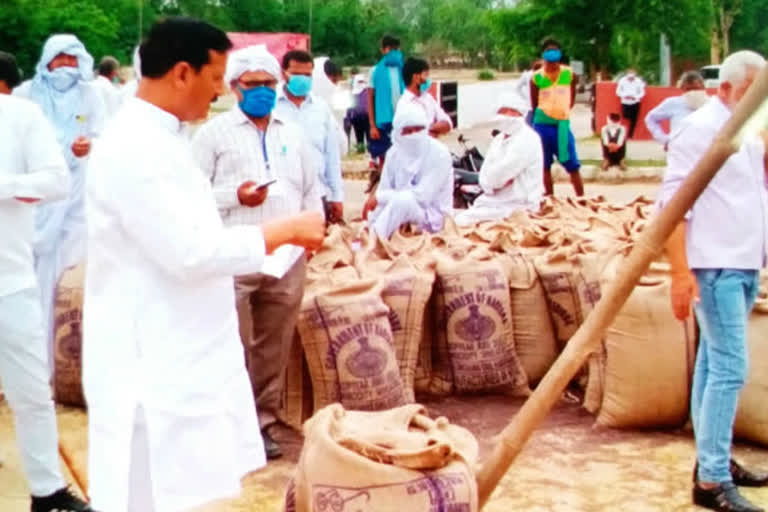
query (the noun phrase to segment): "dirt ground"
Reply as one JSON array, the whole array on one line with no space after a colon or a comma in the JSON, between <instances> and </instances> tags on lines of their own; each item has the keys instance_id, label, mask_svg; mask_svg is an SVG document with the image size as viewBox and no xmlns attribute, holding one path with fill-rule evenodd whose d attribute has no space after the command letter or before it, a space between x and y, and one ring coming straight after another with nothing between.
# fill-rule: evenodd
<instances>
[{"instance_id":1,"label":"dirt ground","mask_svg":"<svg viewBox=\"0 0 768 512\"><path fill-rule=\"evenodd\" d=\"M578 512L585 511L674 512L695 510L690 504L691 472L696 457L691 433L685 429L670 431L622 431L593 427L594 418L572 401L562 400L545 422L541 425L493 495L485 512L508 512L516 510L530 512ZM301 436L286 428L281 428L275 434L287 453L284 458L245 478L242 496L238 499L205 506L200 512L277 512L282 510L283 494L301 449ZM438 400L422 399L432 415L443 415L473 432L481 444L481 459L487 456L497 440L496 436L520 408L521 400L498 396L465 396ZM13 432L12 417L6 403L0 406L0 512L26 512L29 508L26 485L23 480ZM85 475L87 447L86 414L77 409L59 408L60 439L76 472ZM640 194L652 197L658 185L650 182L618 186L597 184L587 186L588 195L604 195L614 201L628 201ZM748 466L768 468L768 449L744 444L736 444L735 455ZM364 182L347 181L347 217L353 218L362 208ZM744 494L758 504L768 507L768 489L744 490ZM556 195L571 195L571 187L566 183L556 185Z\"/></svg>"}]
</instances>

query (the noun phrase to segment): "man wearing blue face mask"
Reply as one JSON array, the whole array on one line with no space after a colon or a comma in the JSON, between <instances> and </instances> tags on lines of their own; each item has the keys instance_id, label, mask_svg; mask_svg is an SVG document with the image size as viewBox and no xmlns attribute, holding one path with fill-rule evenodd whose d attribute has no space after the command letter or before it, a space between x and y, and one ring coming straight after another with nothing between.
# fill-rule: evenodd
<instances>
[{"instance_id":1,"label":"man wearing blue face mask","mask_svg":"<svg viewBox=\"0 0 768 512\"><path fill-rule=\"evenodd\" d=\"M411 57L406 60L403 69L403 77L406 87L397 105L398 110L403 105L409 103L415 103L424 110L430 124L428 132L431 136L438 137L449 132L453 127L451 119L429 92L432 84L429 65L426 60Z\"/></svg>"},{"instance_id":2,"label":"man wearing blue face mask","mask_svg":"<svg viewBox=\"0 0 768 512\"><path fill-rule=\"evenodd\" d=\"M391 136L393 119L397 105L405 89L405 85L402 73L404 64L402 51L400 49L400 40L392 36L387 35L382 38L381 45L381 52L383 56L369 74L369 85L368 103L369 121L371 125L369 151L373 160L382 163L387 152L392 144Z\"/></svg>"},{"instance_id":3,"label":"man wearing blue face mask","mask_svg":"<svg viewBox=\"0 0 768 512\"><path fill-rule=\"evenodd\" d=\"M229 55L225 79L239 101L232 109L211 119L198 130L193 141L193 150L203 172L211 182L221 217L226 226L257 225L305 211L322 211L323 186L317 174L314 153L300 126L285 120L274 110L281 71L278 62L262 44L238 50ZM267 431L276 422L282 394L282 378L304 288L305 258L302 250L287 246L267 258L262 272L235 277L235 287L241 338L245 350L247 366L257 407L267 457L272 459L281 456L280 448Z\"/></svg>"},{"instance_id":4,"label":"man wearing blue face mask","mask_svg":"<svg viewBox=\"0 0 768 512\"><path fill-rule=\"evenodd\" d=\"M55 129L58 142L71 173L71 190L68 198L40 205L36 217L35 265L41 289L41 296L49 350L49 366L53 367L53 312L55 288L59 278L65 269L80 263L85 258L85 218L83 200L86 167L93 140L102 130L105 114L105 107L100 93L92 82L93 59L75 35L59 34L50 37L45 44L33 78L14 89L14 95L26 98L38 104Z\"/></svg>"},{"instance_id":5,"label":"man wearing blue face mask","mask_svg":"<svg viewBox=\"0 0 768 512\"><path fill-rule=\"evenodd\" d=\"M309 140L312 152L312 160L319 179L325 189L323 195L327 222L343 221L343 208L344 190L342 178L339 131L331 109L325 101L311 93L314 64L313 57L307 52L296 50L285 53L282 63L284 86L278 88L275 114L283 120L290 121L302 127L305 137Z\"/></svg>"}]
</instances>

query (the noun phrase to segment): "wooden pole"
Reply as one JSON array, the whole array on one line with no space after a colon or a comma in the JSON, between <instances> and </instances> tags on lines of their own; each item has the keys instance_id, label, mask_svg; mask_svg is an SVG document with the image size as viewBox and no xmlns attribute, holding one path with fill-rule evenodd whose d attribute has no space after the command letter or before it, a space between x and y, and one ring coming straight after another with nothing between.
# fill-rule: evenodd
<instances>
[{"instance_id":1,"label":"wooden pole","mask_svg":"<svg viewBox=\"0 0 768 512\"><path fill-rule=\"evenodd\" d=\"M667 205L644 230L614 281L607 288L594 310L567 344L566 348L512 421L501 433L501 439L488 459L479 470L477 477L480 507L484 506L493 491L505 474L539 423L545 418L575 375L598 345L617 314L652 261L662 250L667 239L728 158L738 150L737 138L743 125L757 112L768 96L768 69L764 69L736 107L730 119L722 129L711 146Z\"/></svg>"},{"instance_id":2,"label":"wooden pole","mask_svg":"<svg viewBox=\"0 0 768 512\"><path fill-rule=\"evenodd\" d=\"M64 463L74 479L74 483L85 499L89 500L88 493L88 482L87 477L80 472L78 467L73 463L74 459L65 445L60 440L58 444L59 453Z\"/></svg>"}]
</instances>

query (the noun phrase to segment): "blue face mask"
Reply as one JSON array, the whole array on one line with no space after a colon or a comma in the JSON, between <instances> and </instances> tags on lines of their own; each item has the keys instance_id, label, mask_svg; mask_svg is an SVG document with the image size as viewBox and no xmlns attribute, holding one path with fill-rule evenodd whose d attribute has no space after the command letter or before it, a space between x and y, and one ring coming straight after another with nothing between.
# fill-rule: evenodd
<instances>
[{"instance_id":1,"label":"blue face mask","mask_svg":"<svg viewBox=\"0 0 768 512\"><path fill-rule=\"evenodd\" d=\"M305 97L310 93L312 86L312 79L310 76L300 75L292 75L289 79L286 86L287 91L292 95L298 97Z\"/></svg>"},{"instance_id":2,"label":"blue face mask","mask_svg":"<svg viewBox=\"0 0 768 512\"><path fill-rule=\"evenodd\" d=\"M426 82L422 83L420 86L420 91L422 94L428 92L431 87L432 83L432 82L431 78L428 78Z\"/></svg>"},{"instance_id":3,"label":"blue face mask","mask_svg":"<svg viewBox=\"0 0 768 512\"><path fill-rule=\"evenodd\" d=\"M560 62L562 58L562 51L559 49L547 49L542 54L542 58L546 61L552 63L556 62Z\"/></svg>"},{"instance_id":4,"label":"blue face mask","mask_svg":"<svg viewBox=\"0 0 768 512\"><path fill-rule=\"evenodd\" d=\"M402 66L403 64L403 55L401 50L395 49L389 51L384 57L384 64L389 67Z\"/></svg>"},{"instance_id":5,"label":"blue face mask","mask_svg":"<svg viewBox=\"0 0 768 512\"><path fill-rule=\"evenodd\" d=\"M261 86L250 89L244 89L238 87L238 89L244 97L238 104L241 110L248 115L257 118L263 118L270 114L275 105L276 99L276 91L270 87L264 86Z\"/></svg>"}]
</instances>

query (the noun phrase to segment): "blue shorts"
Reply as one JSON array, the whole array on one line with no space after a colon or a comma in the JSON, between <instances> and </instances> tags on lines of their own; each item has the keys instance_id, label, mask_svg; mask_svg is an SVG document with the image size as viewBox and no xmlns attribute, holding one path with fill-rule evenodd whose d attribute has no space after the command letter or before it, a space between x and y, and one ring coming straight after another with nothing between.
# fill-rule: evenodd
<instances>
[{"instance_id":1,"label":"blue shorts","mask_svg":"<svg viewBox=\"0 0 768 512\"><path fill-rule=\"evenodd\" d=\"M377 126L380 133L380 137L377 141L369 137L369 151L372 158L378 158L384 156L392 145L391 136L392 130L393 128L392 123L387 123Z\"/></svg>"},{"instance_id":2,"label":"blue shorts","mask_svg":"<svg viewBox=\"0 0 768 512\"><path fill-rule=\"evenodd\" d=\"M544 167L545 171L549 171L552 167L553 163L559 152L558 143L558 129L557 125L541 124L536 123L534 128L541 138L544 158ZM569 130L568 137L568 150L570 159L565 162L558 162L565 168L568 173L578 172L581 165L577 155L574 134Z\"/></svg>"}]
</instances>

